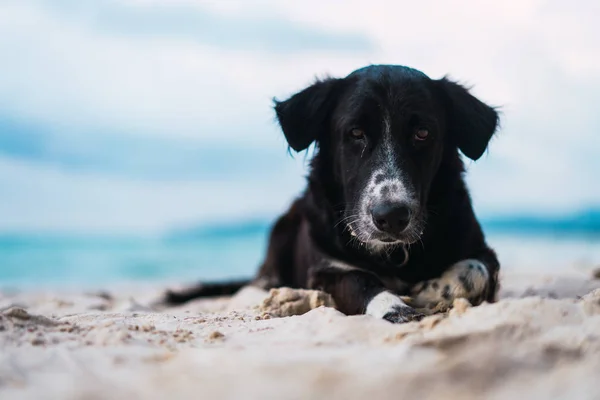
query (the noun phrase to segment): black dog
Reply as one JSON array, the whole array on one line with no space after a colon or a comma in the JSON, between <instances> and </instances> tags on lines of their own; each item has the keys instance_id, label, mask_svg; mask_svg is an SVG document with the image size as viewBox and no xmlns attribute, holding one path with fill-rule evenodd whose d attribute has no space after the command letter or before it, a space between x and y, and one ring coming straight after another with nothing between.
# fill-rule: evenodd
<instances>
[{"instance_id":1,"label":"black dog","mask_svg":"<svg viewBox=\"0 0 600 400\"><path fill-rule=\"evenodd\" d=\"M299 153L316 141L316 154L312 160L307 190L276 223L271 233L267 256L254 281L225 284L204 284L188 291L167 293L167 303L176 304L198 297L232 293L248 282L266 289L280 286L320 289L332 294L339 310L347 314L368 314L394 322L403 322L421 318L420 314L403 302L399 295L413 296L415 306L424 307L462 297L476 305L484 301L493 302L496 296L499 264L495 254L487 245L472 208L469 194L462 177L464 166L458 151L475 161L483 154L498 125L498 115L495 110L472 96L463 86L446 79L432 80L420 71L401 66L374 65L360 69L341 79L327 79L319 81L283 102L275 101L276 114L289 146Z\"/></svg>"}]
</instances>

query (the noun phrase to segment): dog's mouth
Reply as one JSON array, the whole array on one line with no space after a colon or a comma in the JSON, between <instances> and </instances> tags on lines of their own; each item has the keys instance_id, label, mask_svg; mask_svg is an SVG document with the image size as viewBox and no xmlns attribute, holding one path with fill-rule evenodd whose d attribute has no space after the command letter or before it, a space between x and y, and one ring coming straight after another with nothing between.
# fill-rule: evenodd
<instances>
[{"instance_id":1,"label":"dog's mouth","mask_svg":"<svg viewBox=\"0 0 600 400\"><path fill-rule=\"evenodd\" d=\"M361 245L371 248L375 250L384 249L401 245L410 245L419 241L423 233L423 222L421 218L413 218L409 224L402 232L394 234L382 231L375 226L370 222L366 221L362 218L352 223L346 224L346 230L349 232L351 239Z\"/></svg>"}]
</instances>

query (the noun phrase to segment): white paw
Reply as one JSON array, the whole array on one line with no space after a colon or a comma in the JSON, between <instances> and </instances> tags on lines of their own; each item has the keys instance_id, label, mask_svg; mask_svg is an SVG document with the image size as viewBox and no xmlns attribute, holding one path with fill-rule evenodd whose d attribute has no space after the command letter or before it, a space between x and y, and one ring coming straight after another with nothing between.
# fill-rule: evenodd
<instances>
[{"instance_id":1,"label":"white paw","mask_svg":"<svg viewBox=\"0 0 600 400\"><path fill-rule=\"evenodd\" d=\"M444 304L451 305L456 298L465 298L475 305L481 302L484 296L487 291L489 275L487 268L481 261L474 259L466 259L458 262L445 272L440 278L434 279L417 284L412 291L414 298L414 305L418 307L431 307L440 303Z\"/></svg>"},{"instance_id":2,"label":"white paw","mask_svg":"<svg viewBox=\"0 0 600 400\"><path fill-rule=\"evenodd\" d=\"M385 319L394 323L401 323L420 320L425 316L423 315L404 303L399 297L388 291L384 291L375 296L368 304L366 309L365 314L373 316L377 318Z\"/></svg>"}]
</instances>

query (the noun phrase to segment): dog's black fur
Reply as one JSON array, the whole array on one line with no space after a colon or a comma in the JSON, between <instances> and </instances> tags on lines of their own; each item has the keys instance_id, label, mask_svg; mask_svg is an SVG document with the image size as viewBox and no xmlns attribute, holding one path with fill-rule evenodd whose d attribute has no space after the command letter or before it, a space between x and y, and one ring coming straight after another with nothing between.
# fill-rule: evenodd
<instances>
[{"instance_id":1,"label":"dog's black fur","mask_svg":"<svg viewBox=\"0 0 600 400\"><path fill-rule=\"evenodd\" d=\"M463 296L476 304L495 301L499 264L495 254L487 245L472 208L469 194L463 179L464 167L459 151L474 161L483 154L499 123L496 111L474 97L462 86L447 79L433 80L420 72L406 67L378 65L357 70L345 78L320 80L284 101L274 103L277 117L290 148L300 152L317 143L306 190L278 220L272 230L266 258L252 284L265 288L282 286L321 289L331 294L340 310L348 315L365 313L374 298L383 292L417 296L428 291L427 303ZM369 213L384 196L393 196L409 215L405 229L380 229L371 221ZM184 292L168 292L166 301L171 304L178 304L197 297L233 293L248 281L229 284L204 284ZM391 321L398 322L421 318L412 308L394 305L381 316ZM472 270L486 271L484 284L474 289ZM450 268L463 260L470 260L459 267Z\"/></svg>"}]
</instances>

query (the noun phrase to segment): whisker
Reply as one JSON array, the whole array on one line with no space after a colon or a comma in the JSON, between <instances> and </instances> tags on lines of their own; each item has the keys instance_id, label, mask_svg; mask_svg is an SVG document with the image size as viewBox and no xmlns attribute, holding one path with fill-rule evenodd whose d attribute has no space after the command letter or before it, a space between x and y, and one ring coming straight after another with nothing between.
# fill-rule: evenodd
<instances>
[{"instance_id":1,"label":"whisker","mask_svg":"<svg viewBox=\"0 0 600 400\"><path fill-rule=\"evenodd\" d=\"M346 216L341 219L335 225L336 228L339 224L344 222L352 218L356 218L361 216L358 214L351 214L353 215Z\"/></svg>"}]
</instances>

